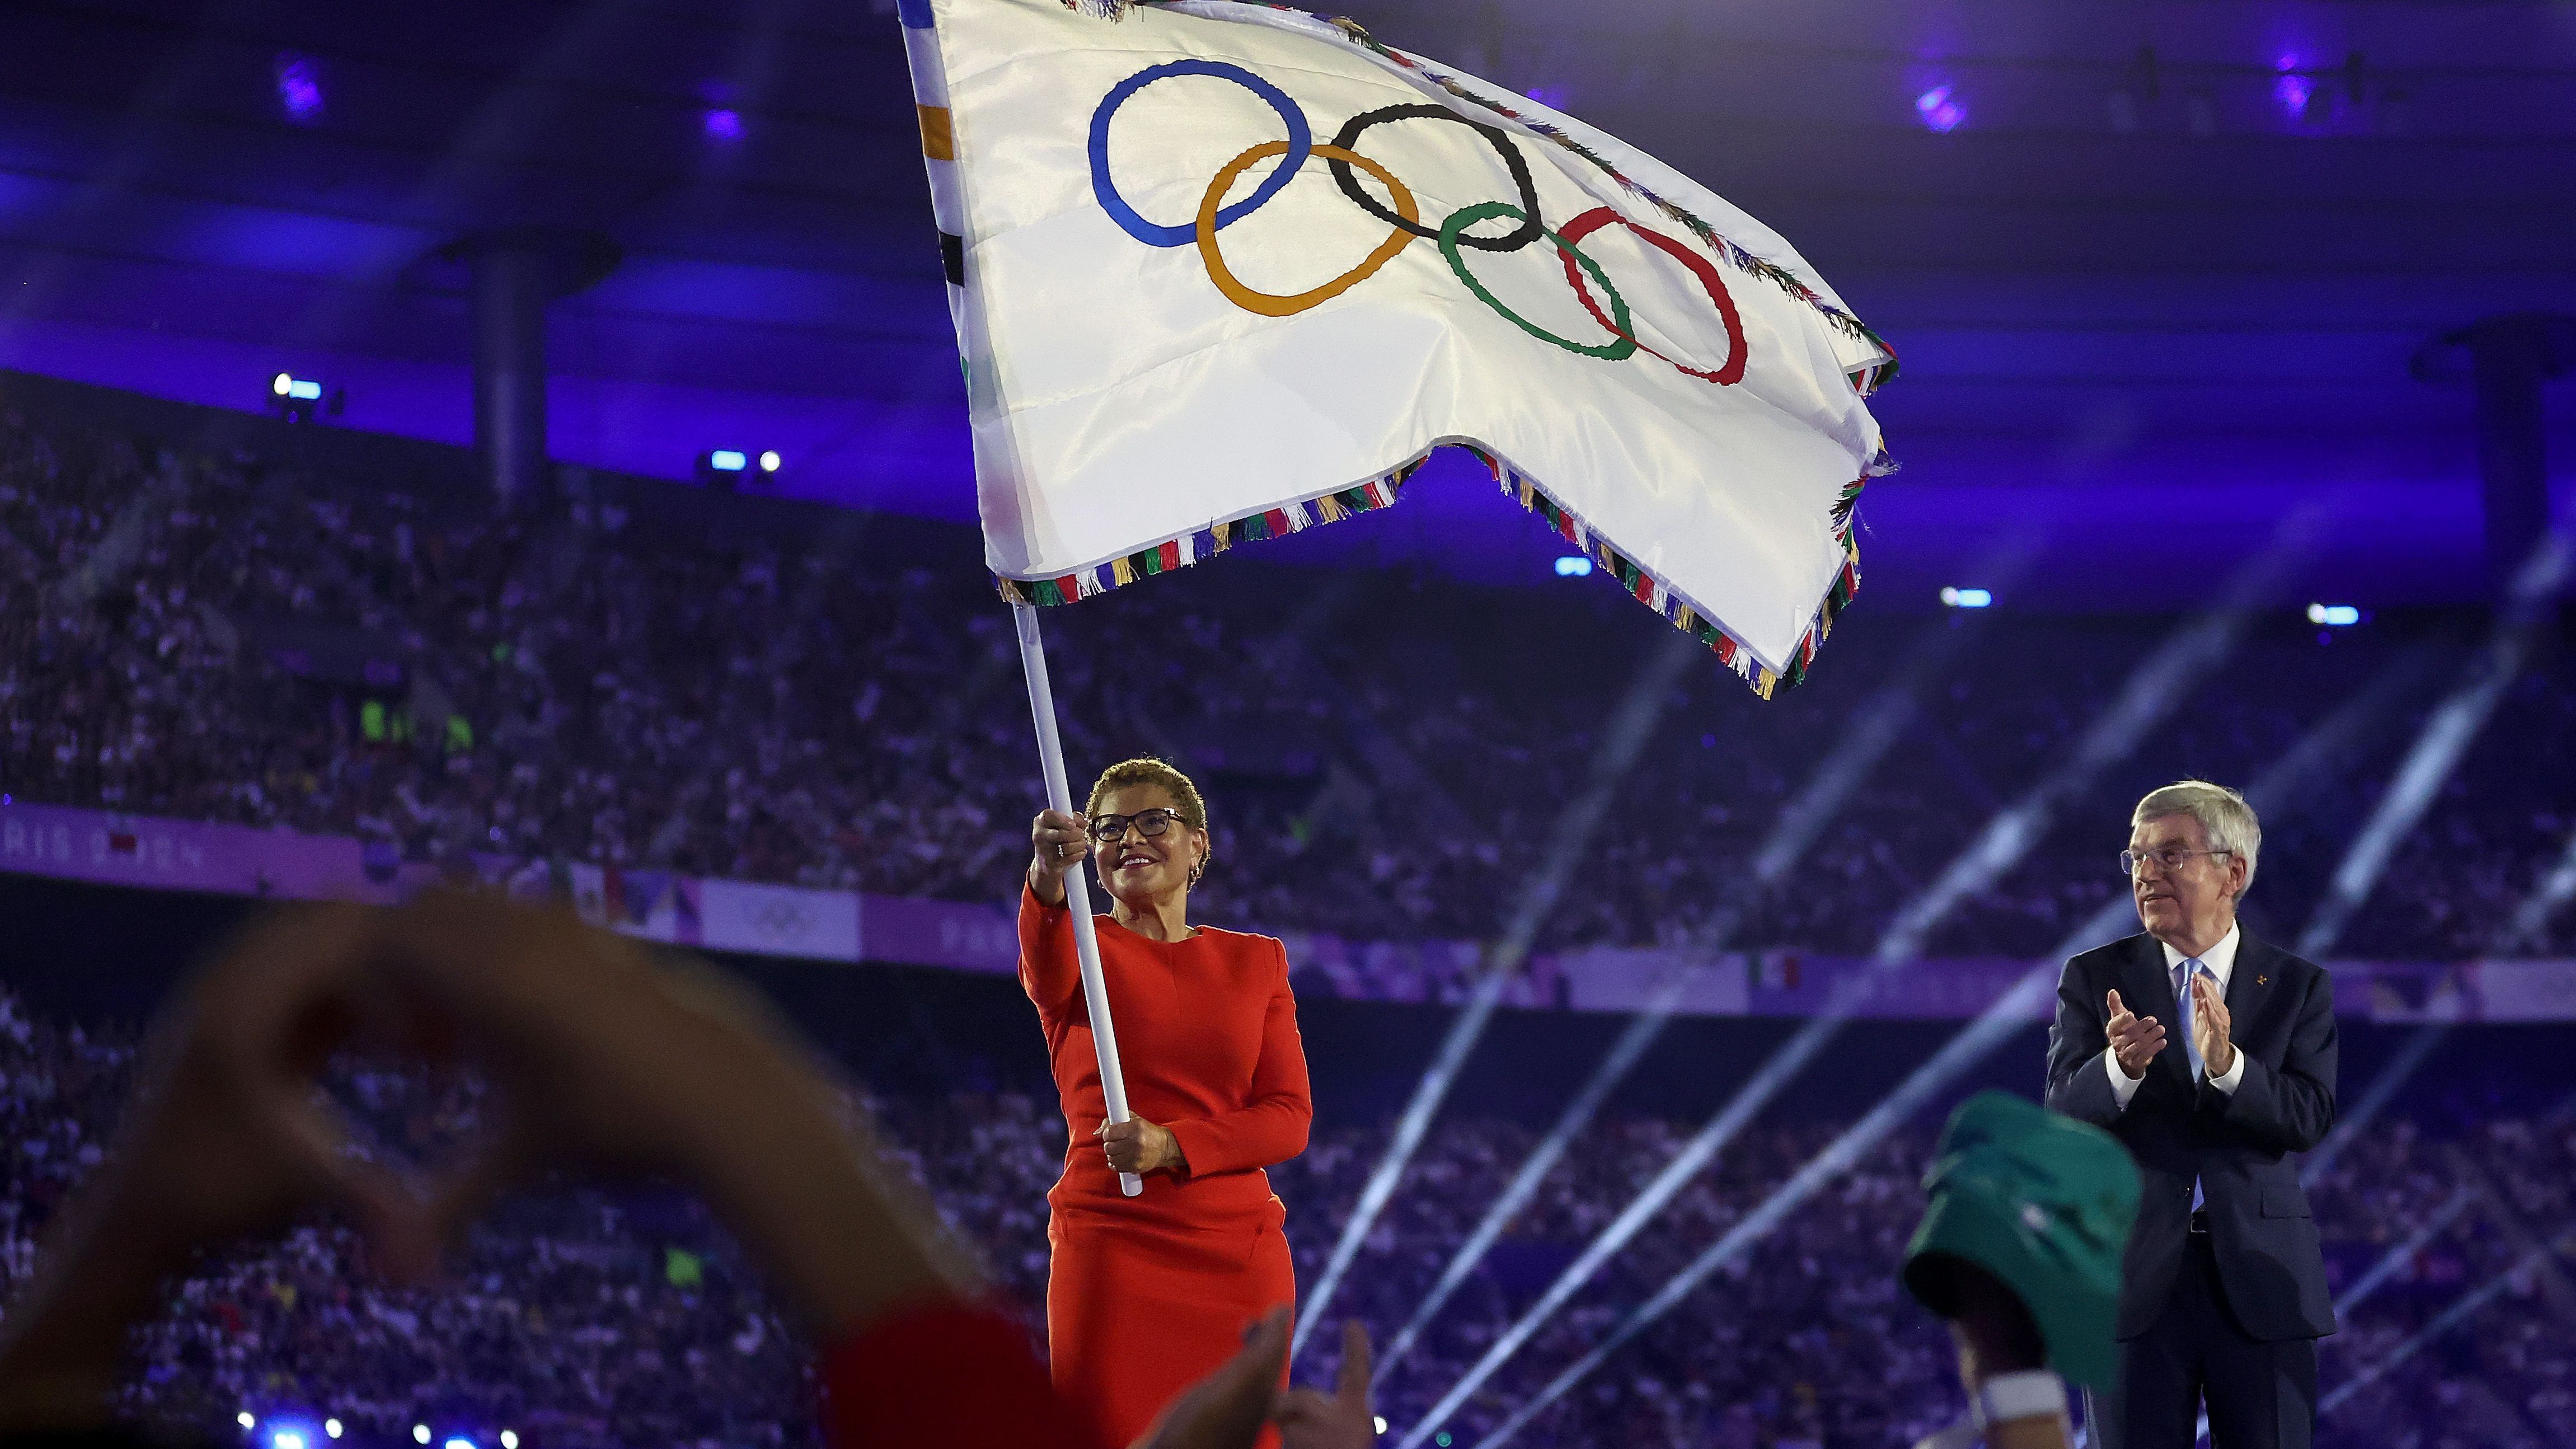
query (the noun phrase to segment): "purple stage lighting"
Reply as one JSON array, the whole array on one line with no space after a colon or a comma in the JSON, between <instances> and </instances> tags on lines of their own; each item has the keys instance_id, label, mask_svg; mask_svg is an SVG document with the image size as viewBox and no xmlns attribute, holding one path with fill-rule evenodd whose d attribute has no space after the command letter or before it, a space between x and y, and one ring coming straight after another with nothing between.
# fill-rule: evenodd
<instances>
[{"instance_id":1,"label":"purple stage lighting","mask_svg":"<svg viewBox=\"0 0 2576 1449\"><path fill-rule=\"evenodd\" d=\"M1915 98L1915 107L1923 124L1935 133L1947 134L1963 123L1967 114L1965 107L1954 98L1953 88L1945 83L1928 89Z\"/></svg>"},{"instance_id":2,"label":"purple stage lighting","mask_svg":"<svg viewBox=\"0 0 2576 1449\"><path fill-rule=\"evenodd\" d=\"M310 124L319 120L324 108L324 97L319 81L318 65L309 58L286 51L278 56L275 68L276 87L280 101L288 117L299 124Z\"/></svg>"},{"instance_id":3,"label":"purple stage lighting","mask_svg":"<svg viewBox=\"0 0 2576 1449\"><path fill-rule=\"evenodd\" d=\"M737 111L727 108L709 109L704 115L703 126L706 135L711 139L728 143L741 141L745 133L744 121Z\"/></svg>"},{"instance_id":4,"label":"purple stage lighting","mask_svg":"<svg viewBox=\"0 0 2576 1449\"><path fill-rule=\"evenodd\" d=\"M2278 75L2273 93L2286 115L2294 121L2304 118L2314 92L2313 80L2300 72L2298 56L2284 53L2276 62Z\"/></svg>"}]
</instances>

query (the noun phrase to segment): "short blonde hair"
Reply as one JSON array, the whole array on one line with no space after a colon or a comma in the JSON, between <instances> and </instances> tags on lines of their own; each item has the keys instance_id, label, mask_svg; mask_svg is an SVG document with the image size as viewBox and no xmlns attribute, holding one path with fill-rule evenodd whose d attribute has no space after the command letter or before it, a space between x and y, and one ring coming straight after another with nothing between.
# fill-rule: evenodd
<instances>
[{"instance_id":1,"label":"short blonde hair","mask_svg":"<svg viewBox=\"0 0 2576 1449\"><path fill-rule=\"evenodd\" d=\"M2189 815L2201 825L2210 850L2232 854L2244 862L2247 874L2239 899L2254 881L2261 843L2261 830L2256 811L2239 791L2206 781L2196 779L2180 781L2151 791L2139 801L2133 813L2132 830L2152 820L2175 815Z\"/></svg>"},{"instance_id":2,"label":"short blonde hair","mask_svg":"<svg viewBox=\"0 0 2576 1449\"><path fill-rule=\"evenodd\" d=\"M1104 798L1119 788L1132 785L1152 785L1162 787L1174 800L1173 814L1185 824L1204 832L1207 828L1207 811L1201 794L1189 777L1169 763L1158 758L1140 757L1113 764L1099 776L1088 797L1085 814L1096 814Z\"/></svg>"}]
</instances>

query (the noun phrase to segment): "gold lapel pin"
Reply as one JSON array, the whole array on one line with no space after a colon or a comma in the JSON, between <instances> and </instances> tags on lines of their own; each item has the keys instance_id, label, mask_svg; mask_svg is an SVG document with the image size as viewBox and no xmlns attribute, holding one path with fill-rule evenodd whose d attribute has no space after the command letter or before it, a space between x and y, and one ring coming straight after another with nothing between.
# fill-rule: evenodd
<instances>
[{"instance_id":1,"label":"gold lapel pin","mask_svg":"<svg viewBox=\"0 0 2576 1449\"><path fill-rule=\"evenodd\" d=\"M2268 976L2262 975L2258 975L2256 982L2258 986L2268 984Z\"/></svg>"}]
</instances>

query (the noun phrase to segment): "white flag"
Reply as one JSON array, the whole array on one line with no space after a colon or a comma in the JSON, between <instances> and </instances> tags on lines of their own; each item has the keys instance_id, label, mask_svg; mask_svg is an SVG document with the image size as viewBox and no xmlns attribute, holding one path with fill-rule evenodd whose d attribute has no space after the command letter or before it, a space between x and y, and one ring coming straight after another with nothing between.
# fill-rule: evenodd
<instances>
[{"instance_id":1,"label":"white flag","mask_svg":"<svg viewBox=\"0 0 2576 1449\"><path fill-rule=\"evenodd\" d=\"M1894 360L1779 235L1642 152L1514 93L1381 44L1348 22L1226 0L1130 5L1113 17L1055 0L900 0L968 387L988 563L1013 597L1063 603L1230 547L1393 503L1411 469L1436 445L1480 452L1504 488L1608 572L1767 691L1774 673L1795 679L1858 579L1849 512L1862 483L1887 467L1864 397Z\"/></svg>"}]
</instances>

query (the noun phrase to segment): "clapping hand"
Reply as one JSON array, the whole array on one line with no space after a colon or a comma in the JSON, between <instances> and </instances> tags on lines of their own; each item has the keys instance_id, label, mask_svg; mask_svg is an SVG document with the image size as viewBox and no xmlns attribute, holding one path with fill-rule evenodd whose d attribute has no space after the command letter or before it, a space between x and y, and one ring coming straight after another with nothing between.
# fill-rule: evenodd
<instances>
[{"instance_id":1,"label":"clapping hand","mask_svg":"<svg viewBox=\"0 0 2576 1449\"><path fill-rule=\"evenodd\" d=\"M2132 1079L2142 1077L2148 1065L2165 1045L2165 1029L2155 1018L2135 1016L2127 1007L2115 988L2108 993L2106 1004L2110 1014L2107 1029L2108 1041L2124 1073Z\"/></svg>"},{"instance_id":2,"label":"clapping hand","mask_svg":"<svg viewBox=\"0 0 2576 1449\"><path fill-rule=\"evenodd\" d=\"M2236 1053L2231 1040L2232 1017L2215 982L2209 975L2195 973L2191 981L2194 1009L2192 1028L2195 1046L2202 1060L2206 1075L2213 1079L2225 1076L2234 1066Z\"/></svg>"}]
</instances>

